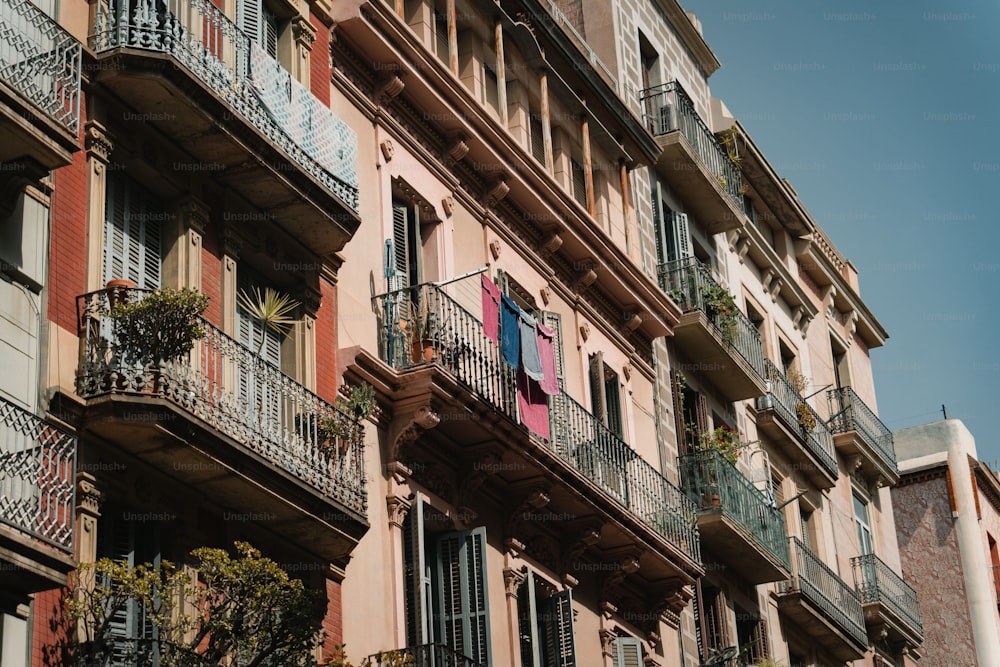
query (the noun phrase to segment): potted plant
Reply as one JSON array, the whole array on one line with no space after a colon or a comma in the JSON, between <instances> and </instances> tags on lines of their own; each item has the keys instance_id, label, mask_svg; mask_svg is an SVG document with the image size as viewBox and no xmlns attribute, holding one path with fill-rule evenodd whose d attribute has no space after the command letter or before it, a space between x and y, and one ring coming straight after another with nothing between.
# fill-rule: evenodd
<instances>
[{"instance_id":1,"label":"potted plant","mask_svg":"<svg viewBox=\"0 0 1000 667\"><path fill-rule=\"evenodd\" d=\"M366 383L351 387L347 396L337 396L336 409L332 415L320 418L318 424L318 440L321 450L328 455L342 457L347 454L352 440L350 436L360 429L360 423L374 413L377 408L377 402L373 385Z\"/></svg>"},{"instance_id":2,"label":"potted plant","mask_svg":"<svg viewBox=\"0 0 1000 667\"><path fill-rule=\"evenodd\" d=\"M705 485L702 491L702 506L716 508L721 507L721 499L719 493L719 473L718 466L723 465L716 457L707 455L712 449L716 451L731 464L736 465L741 449L747 446L740 439L739 434L727 425L723 424L710 431L702 431L693 426L688 426L688 431L695 436L696 451L706 455L699 457L702 480Z\"/></svg>"},{"instance_id":3,"label":"potted plant","mask_svg":"<svg viewBox=\"0 0 1000 667\"><path fill-rule=\"evenodd\" d=\"M738 322L737 317L737 309L734 297L724 288L717 284L710 284L702 288L701 293L706 312L720 331L723 339L727 344L732 345L735 340Z\"/></svg>"},{"instance_id":4,"label":"potted plant","mask_svg":"<svg viewBox=\"0 0 1000 667\"><path fill-rule=\"evenodd\" d=\"M796 413L799 425L804 433L807 434L811 433L817 426L817 421L812 411L805 402L801 402L796 405Z\"/></svg>"},{"instance_id":5,"label":"potted plant","mask_svg":"<svg viewBox=\"0 0 1000 667\"><path fill-rule=\"evenodd\" d=\"M424 361L433 361L437 358L440 342L437 338L438 331L436 314L429 307L428 300L424 298L415 303L414 299L410 299L408 322L412 353L412 362L417 363Z\"/></svg>"},{"instance_id":6,"label":"potted plant","mask_svg":"<svg viewBox=\"0 0 1000 667\"><path fill-rule=\"evenodd\" d=\"M163 364L175 361L189 354L195 342L206 335L199 319L207 307L209 297L191 288L174 289L162 288L144 294L141 299L118 299L111 309L113 339L124 368L139 367L153 373L153 388L157 389Z\"/></svg>"}]
</instances>

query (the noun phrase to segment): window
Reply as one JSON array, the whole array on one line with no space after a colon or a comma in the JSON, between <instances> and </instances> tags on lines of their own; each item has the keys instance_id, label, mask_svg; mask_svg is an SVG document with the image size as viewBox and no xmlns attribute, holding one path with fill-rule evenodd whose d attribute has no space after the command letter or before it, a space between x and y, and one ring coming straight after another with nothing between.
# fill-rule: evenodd
<instances>
[{"instance_id":1,"label":"window","mask_svg":"<svg viewBox=\"0 0 1000 667\"><path fill-rule=\"evenodd\" d=\"M449 50L448 27L447 17L444 11L439 9L434 9L435 38L435 49L437 57L447 65L449 62Z\"/></svg>"},{"instance_id":2,"label":"window","mask_svg":"<svg viewBox=\"0 0 1000 667\"><path fill-rule=\"evenodd\" d=\"M814 512L806 507L800 502L799 504L800 512L800 523L801 541L806 547L812 551L816 551L816 543L814 525Z\"/></svg>"},{"instance_id":3,"label":"window","mask_svg":"<svg viewBox=\"0 0 1000 667\"><path fill-rule=\"evenodd\" d=\"M613 667L643 667L643 650L641 641L639 639L630 637L619 637L614 640L613 651Z\"/></svg>"},{"instance_id":4,"label":"window","mask_svg":"<svg viewBox=\"0 0 1000 667\"><path fill-rule=\"evenodd\" d=\"M486 105L495 111L499 111L499 80L495 66L488 63L483 63L483 100Z\"/></svg>"},{"instance_id":5,"label":"window","mask_svg":"<svg viewBox=\"0 0 1000 667\"><path fill-rule=\"evenodd\" d=\"M249 314L238 302L236 312L236 338L253 356L253 362L239 364L239 397L244 421L254 428L261 428L265 433L281 429L282 409L282 393L275 378L282 368L282 347L285 335L266 325ZM266 279L244 263L239 263L237 270L238 289L252 299L256 290L263 292L269 285Z\"/></svg>"},{"instance_id":6,"label":"window","mask_svg":"<svg viewBox=\"0 0 1000 667\"><path fill-rule=\"evenodd\" d=\"M834 379L836 388L841 388L850 386L850 378L846 350L839 345L836 340L831 338L831 344L833 367Z\"/></svg>"},{"instance_id":7,"label":"window","mask_svg":"<svg viewBox=\"0 0 1000 667\"><path fill-rule=\"evenodd\" d=\"M658 264L662 264L692 257L693 253L689 227L688 218L686 214L673 211L666 205L663 186L656 180L653 184L652 198Z\"/></svg>"},{"instance_id":8,"label":"window","mask_svg":"<svg viewBox=\"0 0 1000 667\"><path fill-rule=\"evenodd\" d=\"M660 82L658 66L659 57L657 52L643 34L639 32L638 37L641 67L642 81L643 89L649 89Z\"/></svg>"},{"instance_id":9,"label":"window","mask_svg":"<svg viewBox=\"0 0 1000 667\"><path fill-rule=\"evenodd\" d=\"M237 0L237 24L244 33L273 59L278 60L279 18L271 8L261 0Z\"/></svg>"},{"instance_id":10,"label":"window","mask_svg":"<svg viewBox=\"0 0 1000 667\"><path fill-rule=\"evenodd\" d=\"M399 199L394 199L392 204L393 226L393 234L392 238L393 246L392 258L395 275L394 284L390 284L390 290L399 289L420 284L421 280L421 241L418 210L413 204Z\"/></svg>"},{"instance_id":11,"label":"window","mask_svg":"<svg viewBox=\"0 0 1000 667\"><path fill-rule=\"evenodd\" d=\"M587 207L586 182L583 166L576 159L571 159L572 181L572 193L575 199L583 206Z\"/></svg>"},{"instance_id":12,"label":"window","mask_svg":"<svg viewBox=\"0 0 1000 667\"><path fill-rule=\"evenodd\" d=\"M532 112L530 115L530 133L531 151L534 158L543 166L546 164L542 120L539 114Z\"/></svg>"},{"instance_id":13,"label":"window","mask_svg":"<svg viewBox=\"0 0 1000 667\"><path fill-rule=\"evenodd\" d=\"M621 393L622 389L616 373L603 362L603 352L598 352L590 357L591 406L593 415L599 418L609 430L620 438L624 437Z\"/></svg>"},{"instance_id":14,"label":"window","mask_svg":"<svg viewBox=\"0 0 1000 667\"><path fill-rule=\"evenodd\" d=\"M742 609L737 610L737 644L746 663L751 664L770 657L767 628L766 621L756 612L748 612Z\"/></svg>"},{"instance_id":15,"label":"window","mask_svg":"<svg viewBox=\"0 0 1000 667\"><path fill-rule=\"evenodd\" d=\"M725 595L721 589L700 581L696 585L696 596L694 602L696 641L701 659L706 660L713 656L714 652L730 646L729 635L729 630L726 617L728 608Z\"/></svg>"},{"instance_id":16,"label":"window","mask_svg":"<svg viewBox=\"0 0 1000 667\"><path fill-rule=\"evenodd\" d=\"M115 279L131 280L140 288L153 289L161 287L162 260L162 224L168 217L162 203L132 179L120 172L114 171L108 174L105 213L105 227L103 257L104 277L105 282Z\"/></svg>"},{"instance_id":17,"label":"window","mask_svg":"<svg viewBox=\"0 0 1000 667\"><path fill-rule=\"evenodd\" d=\"M860 555L865 555L874 553L872 532L870 526L868 507L868 503L856 495L853 495L853 501L859 548Z\"/></svg>"},{"instance_id":18,"label":"window","mask_svg":"<svg viewBox=\"0 0 1000 667\"><path fill-rule=\"evenodd\" d=\"M97 558L106 557L132 568L139 564L150 563L158 567L161 563L161 546L163 542L160 525L154 522L144 522L123 518L130 514L120 508L111 507L104 511L98 526ZM134 664L136 652L143 657L142 664L159 665L153 625L146 615L146 610L135 599L129 599L125 606L112 616L109 623L111 636L115 641L108 667L125 667Z\"/></svg>"},{"instance_id":19,"label":"window","mask_svg":"<svg viewBox=\"0 0 1000 667\"><path fill-rule=\"evenodd\" d=\"M572 595L570 590L555 592L531 571L527 569L525 581L519 587L517 600L520 647L523 667L574 667L576 663L573 629Z\"/></svg>"},{"instance_id":20,"label":"window","mask_svg":"<svg viewBox=\"0 0 1000 667\"><path fill-rule=\"evenodd\" d=\"M674 377L675 412L679 454L685 454L700 448L698 440L699 434L709 432L709 412L707 398L699 392L682 384L679 380L679 375L677 371L671 371Z\"/></svg>"},{"instance_id":21,"label":"window","mask_svg":"<svg viewBox=\"0 0 1000 667\"><path fill-rule=\"evenodd\" d=\"M486 570L486 548L485 527L480 527L466 531L433 533L429 531L428 508L418 492L403 525L405 596L408 646L415 646L430 643L442 643L464 656L487 666L491 664L489 605Z\"/></svg>"}]
</instances>

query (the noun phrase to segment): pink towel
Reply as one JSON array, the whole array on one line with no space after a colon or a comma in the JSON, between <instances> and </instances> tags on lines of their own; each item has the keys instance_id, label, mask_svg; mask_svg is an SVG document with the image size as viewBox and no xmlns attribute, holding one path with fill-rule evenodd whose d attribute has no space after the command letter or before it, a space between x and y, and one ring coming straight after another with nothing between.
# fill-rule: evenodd
<instances>
[{"instance_id":1,"label":"pink towel","mask_svg":"<svg viewBox=\"0 0 1000 667\"><path fill-rule=\"evenodd\" d=\"M483 328L485 334L494 344L498 344L499 319L500 289L485 273L481 275L482 291Z\"/></svg>"},{"instance_id":2,"label":"pink towel","mask_svg":"<svg viewBox=\"0 0 1000 667\"><path fill-rule=\"evenodd\" d=\"M528 429L546 440L550 440L550 428L548 404L546 396L541 390L537 382L527 377L523 370L518 370L517 375L517 395L521 421Z\"/></svg>"},{"instance_id":3,"label":"pink towel","mask_svg":"<svg viewBox=\"0 0 1000 667\"><path fill-rule=\"evenodd\" d=\"M554 343L555 331L538 322L537 327L537 336L539 355L541 362L543 377L540 383L541 390L548 395L557 395L559 387L554 352Z\"/></svg>"}]
</instances>

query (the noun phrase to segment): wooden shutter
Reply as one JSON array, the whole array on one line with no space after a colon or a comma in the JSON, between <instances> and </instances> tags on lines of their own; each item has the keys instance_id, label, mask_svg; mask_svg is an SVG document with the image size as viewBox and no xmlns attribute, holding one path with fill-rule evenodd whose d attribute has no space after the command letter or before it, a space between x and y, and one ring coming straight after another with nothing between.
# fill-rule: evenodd
<instances>
[{"instance_id":1,"label":"wooden shutter","mask_svg":"<svg viewBox=\"0 0 1000 667\"><path fill-rule=\"evenodd\" d=\"M604 389L607 418L607 424L610 430L620 438L624 440L624 420L621 396L622 392L621 386L616 375L609 375L605 368L605 378Z\"/></svg>"},{"instance_id":2,"label":"wooden shutter","mask_svg":"<svg viewBox=\"0 0 1000 667\"><path fill-rule=\"evenodd\" d=\"M262 21L261 12L261 0L237 0L237 22L238 26L250 40L256 42L264 49L264 45L260 44L261 26Z\"/></svg>"},{"instance_id":3,"label":"wooden shutter","mask_svg":"<svg viewBox=\"0 0 1000 667\"><path fill-rule=\"evenodd\" d=\"M544 623L542 629L545 642L545 667L575 667L576 663L573 624L572 595L570 589L556 593L544 600L542 616Z\"/></svg>"},{"instance_id":4,"label":"wooden shutter","mask_svg":"<svg viewBox=\"0 0 1000 667\"><path fill-rule=\"evenodd\" d=\"M687 214L679 212L669 211L673 251L673 256L671 259L677 260L689 258L693 256L688 218Z\"/></svg>"},{"instance_id":5,"label":"wooden shutter","mask_svg":"<svg viewBox=\"0 0 1000 667\"><path fill-rule=\"evenodd\" d=\"M680 373L674 369L670 369L672 405L674 416L678 454L683 455L690 451L687 435L684 415L683 394L683 387L680 378Z\"/></svg>"},{"instance_id":6,"label":"wooden shutter","mask_svg":"<svg viewBox=\"0 0 1000 667\"><path fill-rule=\"evenodd\" d=\"M670 234L667 227L667 221L664 209L661 190L661 186L658 180L654 180L652 184L652 202L654 229L656 245L657 260L658 264L663 264L669 261L671 253L668 252Z\"/></svg>"},{"instance_id":7,"label":"wooden shutter","mask_svg":"<svg viewBox=\"0 0 1000 667\"><path fill-rule=\"evenodd\" d=\"M707 433L710 429L710 424L709 409L707 397L703 394L697 392L695 401L697 428L700 433Z\"/></svg>"},{"instance_id":8,"label":"wooden shutter","mask_svg":"<svg viewBox=\"0 0 1000 667\"><path fill-rule=\"evenodd\" d=\"M423 493L417 492L403 525L404 575L405 609L407 632L407 644L411 646L423 645L431 642L429 609L430 595L430 578L425 556Z\"/></svg>"},{"instance_id":9,"label":"wooden shutter","mask_svg":"<svg viewBox=\"0 0 1000 667\"><path fill-rule=\"evenodd\" d=\"M159 202L134 181L123 174L113 172L108 176L105 212L105 233L103 258L105 282L115 279L133 280L140 288L153 289L161 287L162 241L161 225L164 211Z\"/></svg>"},{"instance_id":10,"label":"wooden shutter","mask_svg":"<svg viewBox=\"0 0 1000 667\"><path fill-rule=\"evenodd\" d=\"M408 252L409 248L408 235L408 217L406 204L394 200L392 205L393 225L394 262L398 284L395 289L401 289L409 286L409 268L410 262Z\"/></svg>"},{"instance_id":11,"label":"wooden shutter","mask_svg":"<svg viewBox=\"0 0 1000 667\"><path fill-rule=\"evenodd\" d=\"M436 555L439 614L439 635L437 639L465 656L486 665L490 664L489 614L487 582L485 569L486 549L485 527L479 527L470 531L451 533L441 536L437 543Z\"/></svg>"},{"instance_id":12,"label":"wooden shutter","mask_svg":"<svg viewBox=\"0 0 1000 667\"><path fill-rule=\"evenodd\" d=\"M614 667L642 667L643 663L642 661L643 653L641 641L636 638L624 637L614 639L614 656L613 663Z\"/></svg>"},{"instance_id":13,"label":"wooden shutter","mask_svg":"<svg viewBox=\"0 0 1000 667\"><path fill-rule=\"evenodd\" d=\"M562 393L565 387L565 361L563 351L561 316L557 313L550 311L540 311L540 320L543 324L554 332L553 343L553 354L560 393L548 397L550 420L550 438L555 450L565 452L568 444L567 439L567 433L565 397Z\"/></svg>"},{"instance_id":14,"label":"wooden shutter","mask_svg":"<svg viewBox=\"0 0 1000 667\"><path fill-rule=\"evenodd\" d=\"M525 579L519 588L517 599L518 625L522 667L542 667L540 632L538 625L536 591L534 583L534 573L528 569Z\"/></svg>"},{"instance_id":15,"label":"wooden shutter","mask_svg":"<svg viewBox=\"0 0 1000 667\"><path fill-rule=\"evenodd\" d=\"M530 138L532 155L542 166L546 165L543 136L543 127L542 122L539 116L535 114L530 114Z\"/></svg>"},{"instance_id":16,"label":"wooden shutter","mask_svg":"<svg viewBox=\"0 0 1000 667\"><path fill-rule=\"evenodd\" d=\"M261 31L260 37L261 47L273 58L277 61L278 55L278 20L276 15L263 4L260 9Z\"/></svg>"},{"instance_id":17,"label":"wooden shutter","mask_svg":"<svg viewBox=\"0 0 1000 667\"><path fill-rule=\"evenodd\" d=\"M603 352L599 351L590 356L590 367L589 372L590 378L591 402L592 414L597 418L606 426L608 425L608 408L604 389L605 385L604 373Z\"/></svg>"}]
</instances>

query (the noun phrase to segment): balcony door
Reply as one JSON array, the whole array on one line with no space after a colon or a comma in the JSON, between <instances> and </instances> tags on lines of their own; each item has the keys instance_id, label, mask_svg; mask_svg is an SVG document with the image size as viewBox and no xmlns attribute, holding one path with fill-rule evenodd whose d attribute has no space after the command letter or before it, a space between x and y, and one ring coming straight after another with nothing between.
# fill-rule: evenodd
<instances>
[{"instance_id":1,"label":"balcony door","mask_svg":"<svg viewBox=\"0 0 1000 667\"><path fill-rule=\"evenodd\" d=\"M117 279L133 281L139 288L154 289L161 287L163 254L162 223L169 217L160 201L131 178L118 171L111 171L107 179L103 260L104 282Z\"/></svg>"},{"instance_id":2,"label":"balcony door","mask_svg":"<svg viewBox=\"0 0 1000 667\"><path fill-rule=\"evenodd\" d=\"M257 430L273 442L282 442L282 417L280 383L281 375L281 351L284 335L251 315L237 303L236 316L236 337L242 348L237 357L238 394L240 410L245 424ZM265 281L261 276L242 263L238 268L238 283L240 291L253 299L254 289L265 290Z\"/></svg>"},{"instance_id":3,"label":"balcony door","mask_svg":"<svg viewBox=\"0 0 1000 667\"><path fill-rule=\"evenodd\" d=\"M666 202L664 188L658 180L654 180L652 187L652 200L656 242L657 262L661 265L692 257L694 255L692 245L688 218L686 214L671 210Z\"/></svg>"}]
</instances>

